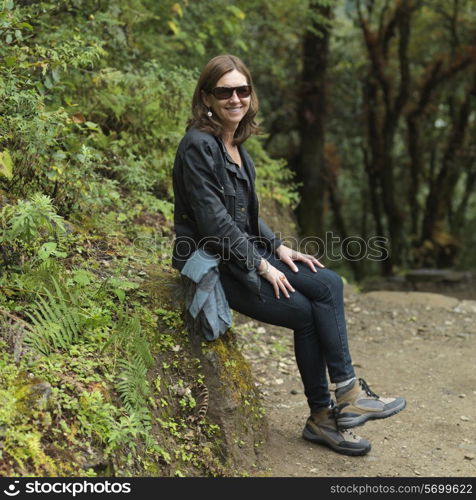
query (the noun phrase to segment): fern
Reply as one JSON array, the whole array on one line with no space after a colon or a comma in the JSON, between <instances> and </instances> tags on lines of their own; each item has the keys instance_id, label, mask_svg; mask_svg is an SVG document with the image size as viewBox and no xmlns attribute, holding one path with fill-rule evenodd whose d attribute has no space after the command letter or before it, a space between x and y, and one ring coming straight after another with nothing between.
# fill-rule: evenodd
<instances>
[{"instance_id":1,"label":"fern","mask_svg":"<svg viewBox=\"0 0 476 500\"><path fill-rule=\"evenodd\" d=\"M153 438L150 437L151 423L151 415L145 410L141 409L122 417L118 420L111 420L111 429L108 435L108 445L105 451L107 456L113 448L114 449L122 445L127 446L134 451L136 448L135 439L142 437L146 443L146 445L153 445L154 443Z\"/></svg>"},{"instance_id":2,"label":"fern","mask_svg":"<svg viewBox=\"0 0 476 500\"><path fill-rule=\"evenodd\" d=\"M141 334L141 328L140 323L137 317L130 317L128 314L128 309L124 310L119 310L118 319L115 325L113 332L101 349L103 353L115 340L121 346L125 346L129 340Z\"/></svg>"},{"instance_id":3,"label":"fern","mask_svg":"<svg viewBox=\"0 0 476 500\"><path fill-rule=\"evenodd\" d=\"M118 363L122 370L118 377L119 381L117 382L116 387L120 395L126 410L131 414L138 410L147 406L147 398L150 394L149 385L146 378L147 372L147 368L143 359L138 353L130 360L120 360Z\"/></svg>"},{"instance_id":4,"label":"fern","mask_svg":"<svg viewBox=\"0 0 476 500\"><path fill-rule=\"evenodd\" d=\"M150 351L149 344L145 336L141 334L142 335L135 335L133 338L133 351L136 355L140 356L146 366L149 367L153 365L154 359Z\"/></svg>"},{"instance_id":5,"label":"fern","mask_svg":"<svg viewBox=\"0 0 476 500\"><path fill-rule=\"evenodd\" d=\"M123 402L125 408L130 415L141 411L146 413L140 418L145 418L147 413L147 399L150 395L150 389L146 378L148 369L154 362L148 341L142 331L141 325L138 316L128 316L128 309L120 311L112 334L101 350L102 352L114 342L116 342L116 348L121 347L127 354L127 359L120 359L118 362L120 372L117 377L116 388Z\"/></svg>"},{"instance_id":6,"label":"fern","mask_svg":"<svg viewBox=\"0 0 476 500\"><path fill-rule=\"evenodd\" d=\"M82 326L83 320L79 311L76 298L69 293L64 295L56 279L52 278L55 294L45 287L43 288L46 298L41 295L35 303L33 311L26 314L33 324L34 329L26 334L25 339L26 343L41 353L47 355L57 349L65 349L78 340L80 330Z\"/></svg>"},{"instance_id":7,"label":"fern","mask_svg":"<svg viewBox=\"0 0 476 500\"><path fill-rule=\"evenodd\" d=\"M14 425L8 428L4 437L3 448L3 453L10 456L22 469L26 469L28 461L32 461L36 475L45 475L45 472L51 476L57 475L57 469L53 459L46 454L41 443L41 433L37 431L28 431L25 429L17 429Z\"/></svg>"}]
</instances>

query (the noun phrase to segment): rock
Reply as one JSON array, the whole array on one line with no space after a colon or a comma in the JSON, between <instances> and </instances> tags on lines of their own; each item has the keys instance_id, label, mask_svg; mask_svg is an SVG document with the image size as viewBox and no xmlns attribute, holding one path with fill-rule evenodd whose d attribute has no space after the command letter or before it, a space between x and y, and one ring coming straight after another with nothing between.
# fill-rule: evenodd
<instances>
[{"instance_id":1,"label":"rock","mask_svg":"<svg viewBox=\"0 0 476 500\"><path fill-rule=\"evenodd\" d=\"M175 393L176 394L181 397L184 396L190 396L191 394L191 389L188 387L184 387L180 385L176 384L174 385L172 385L171 388Z\"/></svg>"},{"instance_id":2,"label":"rock","mask_svg":"<svg viewBox=\"0 0 476 500\"><path fill-rule=\"evenodd\" d=\"M468 460L474 460L476 456L475 454L469 453L467 454L465 454L464 458Z\"/></svg>"},{"instance_id":3,"label":"rock","mask_svg":"<svg viewBox=\"0 0 476 500\"><path fill-rule=\"evenodd\" d=\"M202 366L201 370L204 375L204 385L208 388L210 404L207 413L207 420L219 427L220 454L224 463L229 463L236 467L248 467L257 461L255 442L267 439L268 431L268 423L263 414L259 391L255 384L256 380L253 376L249 365L238 348L235 334L230 330L216 340L205 345L197 344L192 344L192 356L198 358ZM259 378L258 382L270 382ZM237 432L239 428L239 441L237 441ZM245 405L244 401L250 403Z\"/></svg>"},{"instance_id":4,"label":"rock","mask_svg":"<svg viewBox=\"0 0 476 500\"><path fill-rule=\"evenodd\" d=\"M461 416L460 418L463 422L464 421L466 422L471 420L469 418L465 416Z\"/></svg>"},{"instance_id":5,"label":"rock","mask_svg":"<svg viewBox=\"0 0 476 500\"><path fill-rule=\"evenodd\" d=\"M461 313L471 313L475 314L476 312L476 301L472 300L462 300L453 310L454 312Z\"/></svg>"},{"instance_id":6,"label":"rock","mask_svg":"<svg viewBox=\"0 0 476 500\"><path fill-rule=\"evenodd\" d=\"M459 398L464 398L467 396L463 393L461 394L459 394Z\"/></svg>"},{"instance_id":7,"label":"rock","mask_svg":"<svg viewBox=\"0 0 476 500\"><path fill-rule=\"evenodd\" d=\"M293 389L289 392L294 395L298 394L298 391L294 389Z\"/></svg>"},{"instance_id":8,"label":"rock","mask_svg":"<svg viewBox=\"0 0 476 500\"><path fill-rule=\"evenodd\" d=\"M38 403L45 403L49 400L52 393L52 389L51 385L47 382L41 382L31 386L31 391L36 397Z\"/></svg>"}]
</instances>

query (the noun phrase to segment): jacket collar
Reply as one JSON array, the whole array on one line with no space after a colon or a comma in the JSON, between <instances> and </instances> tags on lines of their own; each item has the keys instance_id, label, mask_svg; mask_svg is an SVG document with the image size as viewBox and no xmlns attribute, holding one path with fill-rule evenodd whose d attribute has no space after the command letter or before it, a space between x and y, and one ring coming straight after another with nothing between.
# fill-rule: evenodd
<instances>
[{"instance_id":1,"label":"jacket collar","mask_svg":"<svg viewBox=\"0 0 476 500\"><path fill-rule=\"evenodd\" d=\"M252 186L254 187L253 175L252 175L250 162L249 162L247 153L241 143L238 147L240 154L242 162L242 167L245 168L248 179L250 179ZM225 146L223 141L220 137L216 137L218 143L225 158L228 160L225 164L225 168L231 172L236 173L234 164L236 165L234 161L229 154Z\"/></svg>"}]
</instances>

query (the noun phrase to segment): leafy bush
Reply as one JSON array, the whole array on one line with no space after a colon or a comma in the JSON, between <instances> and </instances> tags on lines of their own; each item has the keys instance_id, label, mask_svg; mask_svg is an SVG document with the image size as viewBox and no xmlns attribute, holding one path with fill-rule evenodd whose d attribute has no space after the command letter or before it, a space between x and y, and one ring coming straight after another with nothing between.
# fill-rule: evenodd
<instances>
[{"instance_id":1,"label":"leafy bush","mask_svg":"<svg viewBox=\"0 0 476 500\"><path fill-rule=\"evenodd\" d=\"M29 256L32 266L42 263L48 265L52 256L58 258L67 256L63 250L67 232L66 224L63 218L57 214L50 198L38 193L32 196L30 200L19 200L16 205L6 205L0 212L0 248L3 256L7 255L6 249L10 249L9 253L22 252L24 257ZM18 264L17 260L10 261L3 257L3 265L4 269Z\"/></svg>"}]
</instances>

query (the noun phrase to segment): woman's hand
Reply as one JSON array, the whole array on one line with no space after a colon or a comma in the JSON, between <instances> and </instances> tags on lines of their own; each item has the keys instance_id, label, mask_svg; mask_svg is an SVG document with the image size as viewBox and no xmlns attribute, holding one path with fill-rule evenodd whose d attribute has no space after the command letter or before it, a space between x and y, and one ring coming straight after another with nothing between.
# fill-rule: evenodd
<instances>
[{"instance_id":1,"label":"woman's hand","mask_svg":"<svg viewBox=\"0 0 476 500\"><path fill-rule=\"evenodd\" d=\"M292 249L282 244L276 249L276 254L280 260L288 265L294 272L298 272L298 268L293 261L300 261L308 265L313 272L316 272L315 265L320 266L318 267L322 268L326 267L317 259L311 255L301 253Z\"/></svg>"},{"instance_id":2,"label":"woman's hand","mask_svg":"<svg viewBox=\"0 0 476 500\"><path fill-rule=\"evenodd\" d=\"M276 268L270 264L263 258L258 268L258 271L262 277L269 281L273 287L277 299L281 298L280 297L280 289L287 298L291 297L290 296L288 290L293 292L295 291L291 284L288 281L284 273L283 273Z\"/></svg>"}]
</instances>

